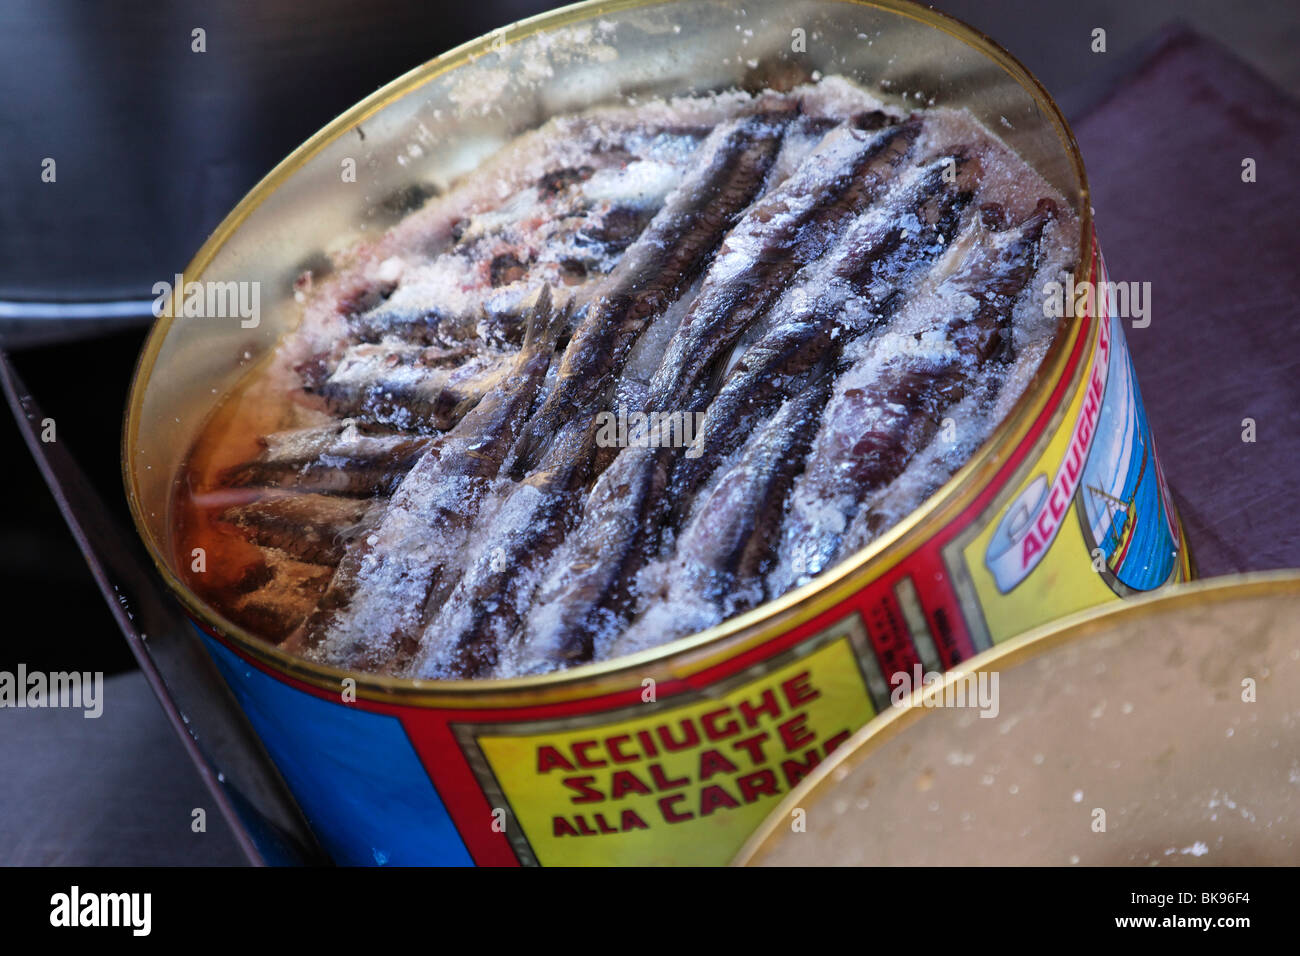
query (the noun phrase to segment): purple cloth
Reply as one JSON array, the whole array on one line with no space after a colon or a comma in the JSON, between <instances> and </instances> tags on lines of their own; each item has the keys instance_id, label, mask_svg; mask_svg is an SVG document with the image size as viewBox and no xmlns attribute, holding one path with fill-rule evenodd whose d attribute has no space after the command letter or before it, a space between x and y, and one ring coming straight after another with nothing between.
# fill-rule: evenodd
<instances>
[{"instance_id":1,"label":"purple cloth","mask_svg":"<svg viewBox=\"0 0 1300 956\"><path fill-rule=\"evenodd\" d=\"M1163 466L1181 513L1199 575L1300 566L1300 511L1294 504L1300 460L1300 304L1293 289L1300 249L1300 211L1293 157L1300 154L1300 106L1222 47L1184 29L1167 35L1149 59L1073 124L1092 186L1097 233L1113 280L1151 281L1151 326L1125 330ZM1244 158L1255 159L1257 182L1242 182ZM1256 442L1242 442L1244 418L1255 421Z\"/></svg>"}]
</instances>

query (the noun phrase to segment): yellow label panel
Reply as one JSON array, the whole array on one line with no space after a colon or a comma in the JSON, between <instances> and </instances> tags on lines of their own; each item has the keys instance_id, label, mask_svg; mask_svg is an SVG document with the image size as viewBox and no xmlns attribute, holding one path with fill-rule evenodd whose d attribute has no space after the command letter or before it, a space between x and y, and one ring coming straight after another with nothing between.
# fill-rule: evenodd
<instances>
[{"instance_id":1,"label":"yellow label panel","mask_svg":"<svg viewBox=\"0 0 1300 956\"><path fill-rule=\"evenodd\" d=\"M527 725L474 735L476 742L535 861L544 865L627 864L719 865L728 861L783 795L874 714L852 642L847 635L724 694L672 708L646 704L644 717L631 708L582 728L530 733Z\"/></svg>"},{"instance_id":2,"label":"yellow label panel","mask_svg":"<svg viewBox=\"0 0 1300 956\"><path fill-rule=\"evenodd\" d=\"M1001 594L984 559L1003 514L998 514L965 548L965 558L993 643L998 642L1065 615L1115 599L1117 595L1093 569L1089 553L1076 520L1066 520L1034 571L1009 593ZM1078 418L1087 394L1087 387L1079 387L1070 398L1063 421L1033 467L1015 491L1014 500L1023 494L1033 481L1050 477L1065 459L1073 436L1071 426ZM1095 358L1095 346L1089 359Z\"/></svg>"}]
</instances>

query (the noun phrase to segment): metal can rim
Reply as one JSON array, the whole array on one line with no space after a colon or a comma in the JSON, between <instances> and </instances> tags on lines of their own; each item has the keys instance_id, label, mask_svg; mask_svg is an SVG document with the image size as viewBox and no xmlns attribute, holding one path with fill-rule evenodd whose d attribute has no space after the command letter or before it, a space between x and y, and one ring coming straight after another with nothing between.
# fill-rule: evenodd
<instances>
[{"instance_id":1,"label":"metal can rim","mask_svg":"<svg viewBox=\"0 0 1300 956\"><path fill-rule=\"evenodd\" d=\"M923 702L929 699L941 699L946 689L972 675L1019 665L1068 644L1080 642L1117 623L1138 620L1168 610L1171 606L1194 607L1254 596L1300 594L1300 569L1282 570L1222 576L1178 585L1120 603L1112 603L1089 608L1004 641L949 670L934 684L915 691L908 700L871 720L842 745L833 758L823 762L787 794L731 861L732 866L749 866L778 836L778 831L796 806L807 806L825 787L834 785L836 772L866 760L879 748L920 720L928 711Z\"/></svg>"},{"instance_id":2,"label":"metal can rim","mask_svg":"<svg viewBox=\"0 0 1300 956\"><path fill-rule=\"evenodd\" d=\"M449 703L476 708L517 701L520 691L539 703L589 697L594 684L607 694L638 686L647 673L686 677L778 635L826 611L907 556L909 543L969 504L1001 465L1002 452L1018 445L1050 399L1049 385L1061 379L1081 330L1080 324L1063 317L1044 359L1004 420L948 481L871 544L799 588L707 630L638 653L532 677L492 680L418 680L344 671L288 654L223 618L191 592L170 567L162 547L149 530L130 466L130 451L136 444L143 396L173 319L165 315L155 320L135 368L128 398L121 447L122 478L133 524L167 586L201 625L259 663L311 685L332 690L351 678L359 698L420 704ZM672 0L585 0L502 27L459 46L403 74L339 115L289 154L247 193L199 248L182 275L201 276L218 252L256 208L319 151L384 108L441 75L496 49L594 17L671 4ZM816 0L822 2L875 8L913 19L967 44L998 66L1029 94L1052 126L1079 185L1079 236L1075 275L1088 273L1094 241L1089 185L1076 139L1054 99L1022 63L988 36L953 17L909 0Z\"/></svg>"}]
</instances>

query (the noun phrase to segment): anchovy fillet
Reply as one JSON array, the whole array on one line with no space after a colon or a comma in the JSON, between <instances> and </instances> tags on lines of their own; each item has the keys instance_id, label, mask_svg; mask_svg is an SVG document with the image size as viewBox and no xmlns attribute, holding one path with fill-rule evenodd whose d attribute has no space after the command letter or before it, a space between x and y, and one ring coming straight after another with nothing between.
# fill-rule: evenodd
<instances>
[{"instance_id":1,"label":"anchovy fillet","mask_svg":"<svg viewBox=\"0 0 1300 956\"><path fill-rule=\"evenodd\" d=\"M409 655L419 634L428 597L456 553L509 448L516 439L549 367L555 336L565 317L551 306L549 289L544 289L530 317L529 332L510 372L450 431L432 445L399 486L380 522L345 558L322 601L322 607L295 642L318 659L337 666L376 668Z\"/></svg>"},{"instance_id":2,"label":"anchovy fillet","mask_svg":"<svg viewBox=\"0 0 1300 956\"><path fill-rule=\"evenodd\" d=\"M328 425L274 434L262 439L266 449L258 458L227 470L220 478L225 487L242 488L262 487L313 494L332 494L361 497L387 496L428 447L430 439L400 434L368 432L354 420L345 420Z\"/></svg>"},{"instance_id":3,"label":"anchovy fillet","mask_svg":"<svg viewBox=\"0 0 1300 956\"><path fill-rule=\"evenodd\" d=\"M793 105L761 112L719 126L701 148L709 154L666 203L635 243L628 248L611 275L607 291L588 311L567 345L556 385L531 422L513 471L517 476L535 468L545 438L555 431L561 419L575 409L586 409L606 387L611 375L618 373L645 326L686 288L732 223L759 191L780 145L785 126L792 117Z\"/></svg>"},{"instance_id":4,"label":"anchovy fillet","mask_svg":"<svg viewBox=\"0 0 1300 956\"><path fill-rule=\"evenodd\" d=\"M815 575L838 559L844 528L853 519L865 498L901 473L917 452L935 438L946 410L967 395L986 363L1004 363L1011 355L1010 327L1014 307L1036 270L1041 239L1046 225L1057 215L1054 204L1045 200L1027 220L1006 233L986 233L981 253L968 255L965 265L945 281L940 291L963 306L933 333L897 336L888 349L871 352L841 378L824 420L783 535L783 548L799 555L791 564L794 575ZM819 520L828 503L834 506L834 523ZM786 581L777 581L772 590L782 589Z\"/></svg>"}]
</instances>

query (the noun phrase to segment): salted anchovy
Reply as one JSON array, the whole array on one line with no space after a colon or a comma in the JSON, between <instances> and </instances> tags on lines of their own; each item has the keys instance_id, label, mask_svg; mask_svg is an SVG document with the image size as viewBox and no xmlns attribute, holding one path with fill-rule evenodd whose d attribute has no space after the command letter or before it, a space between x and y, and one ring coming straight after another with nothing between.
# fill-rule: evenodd
<instances>
[{"instance_id":1,"label":"salted anchovy","mask_svg":"<svg viewBox=\"0 0 1300 956\"><path fill-rule=\"evenodd\" d=\"M709 131L707 127L647 128L635 134L614 124L600 135L585 130L591 147L581 162L558 157L539 177L502 202L455 219L436 260L426 268L419 266L395 293L380 289L347 314L351 337L360 343L394 340L420 344L518 346L523 333L525 311L508 307L542 281L576 291L599 286L627 247L635 241L686 173L687 159ZM469 297L459 305L450 305L439 291L451 284Z\"/></svg>"},{"instance_id":2,"label":"salted anchovy","mask_svg":"<svg viewBox=\"0 0 1300 956\"><path fill-rule=\"evenodd\" d=\"M787 496L797 474L803 470L805 455L815 433L829 387L829 379L824 375L789 401L746 443L738 463L721 474L679 541L677 549L680 560L707 571L707 580L696 582L706 597L723 606L728 615L762 601L761 579L771 565Z\"/></svg>"},{"instance_id":3,"label":"salted anchovy","mask_svg":"<svg viewBox=\"0 0 1300 956\"><path fill-rule=\"evenodd\" d=\"M711 287L708 279L693 305L686 322L695 317L692 334L675 336L652 384L647 408L663 410L680 403L686 389L698 389L700 374L771 301L793 271L824 253L838 226L880 196L887 172L902 162L919 132L920 122L912 122L883 135L859 138L847 132L811 165L839 161L836 178L829 190L815 191L812 177L798 175L732 233L713 269L730 276L725 256L749 248L748 255L765 265L767 271L755 278L735 280L724 278ZM552 616L549 627L570 629L568 637L534 636L527 640L534 646L557 645L561 656L577 660L589 652L595 634L628 605L628 578L650 553L659 537L666 485L662 477L672 469L673 449L624 450L592 493L578 537L575 574L559 600L565 613ZM891 240L890 251L904 254L916 250L917 242ZM630 488L635 492L619 508L604 496ZM781 213L787 213L799 209L780 229L767 227ZM920 196L917 205L927 200L936 187ZM755 242L762 248L756 257L751 249ZM600 554L588 554L598 541ZM837 148L848 153L847 159L836 155Z\"/></svg>"},{"instance_id":4,"label":"salted anchovy","mask_svg":"<svg viewBox=\"0 0 1300 956\"><path fill-rule=\"evenodd\" d=\"M920 272L951 241L970 196L961 177L945 180L944 171L957 166L957 157L941 157L928 163L918 180L889 194L879 211L856 222L813 273L801 277L794 293L786 296L779 311L784 316L743 353L708 408L702 430L707 437L701 455L677 461L672 478L670 522L680 525L696 494L717 468L782 401L798 392L806 383L808 373L830 353L875 327L894 307L909 278ZM899 230L899 219L915 221L920 228ZM818 295L817 289L830 289L828 294ZM850 296L852 309L845 309Z\"/></svg>"},{"instance_id":5,"label":"salted anchovy","mask_svg":"<svg viewBox=\"0 0 1300 956\"><path fill-rule=\"evenodd\" d=\"M249 569L232 590L229 604L223 609L233 621L254 633L277 642L291 634L315 608L332 575L330 566L297 560L275 549L262 549L262 560Z\"/></svg>"},{"instance_id":6,"label":"salted anchovy","mask_svg":"<svg viewBox=\"0 0 1300 956\"><path fill-rule=\"evenodd\" d=\"M253 460L214 474L205 467L226 432L206 432L178 492L180 549L225 535L247 574L193 585L231 620L312 660L346 669L428 679L512 678L647 648L714 625L801 582L905 516L980 446L1030 379L1055 327L1032 307L1026 290L1074 261L1077 218L1048 228L1050 186L967 112L938 108L906 114L842 77L800 74L797 68L744 90L604 107L547 120L448 182L421 163L410 188L382 202L369 237L345 249L305 257L293 292L302 314L258 379L257 399L280 390L289 409L257 419L337 422L268 435ZM953 443L937 433L946 415L958 425Z\"/></svg>"},{"instance_id":7,"label":"salted anchovy","mask_svg":"<svg viewBox=\"0 0 1300 956\"><path fill-rule=\"evenodd\" d=\"M558 548L579 515L596 436L596 416L587 414L567 422L548 449L537 471L513 487L489 526L481 532L482 552L426 627L419 655L410 668L413 675L428 678L467 678L488 676L516 637L532 593L532 575Z\"/></svg>"},{"instance_id":8,"label":"salted anchovy","mask_svg":"<svg viewBox=\"0 0 1300 956\"><path fill-rule=\"evenodd\" d=\"M832 295L847 291L853 299L842 318L852 336L872 327L897 307L908 287L909 280L943 253L959 230L963 213L974 195L973 188L981 167L978 158L965 149L928 159L910 182L901 183L888 208L889 216L865 216L846 234L842 252L827 271Z\"/></svg>"},{"instance_id":9,"label":"salted anchovy","mask_svg":"<svg viewBox=\"0 0 1300 956\"><path fill-rule=\"evenodd\" d=\"M461 546L478 509L509 448L517 438L548 369L557 331L566 319L561 311L552 308L549 288L544 288L533 310L525 342L509 373L450 431L434 443L400 484L379 524L344 558L320 608L293 643L323 661L341 667L382 668L409 655L421 630L427 599Z\"/></svg>"},{"instance_id":10,"label":"salted anchovy","mask_svg":"<svg viewBox=\"0 0 1300 956\"><path fill-rule=\"evenodd\" d=\"M662 366L651 385L648 408L674 408L698 382L701 372L733 345L754 319L776 300L796 271L825 254L837 237L842 226L877 200L915 145L923 123L915 118L882 132L866 133L846 125L829 134L786 181L753 206L724 240L700 292L668 346Z\"/></svg>"},{"instance_id":11,"label":"salted anchovy","mask_svg":"<svg viewBox=\"0 0 1300 956\"><path fill-rule=\"evenodd\" d=\"M398 434L368 434L352 419L328 425L273 434L262 439L266 449L258 458L228 470L221 478L226 487L262 487L316 494L332 494L363 497L389 494L429 445L429 439Z\"/></svg>"},{"instance_id":12,"label":"salted anchovy","mask_svg":"<svg viewBox=\"0 0 1300 956\"><path fill-rule=\"evenodd\" d=\"M738 115L751 113L773 99L735 92L596 108L574 115L558 116L520 136L461 176L387 231L331 256L319 253L307 260L294 288L304 310L296 331L282 341L271 373L275 376L314 365L331 372L341 347L358 341L351 326L353 318L390 303L395 336L404 322L436 314L439 336L447 330L441 322L474 331L482 316L521 318L524 305L544 283L569 284L560 276L569 243L551 241L567 229L569 218L580 228L587 220L567 215L571 193L579 193L594 217L604 216L609 205L656 206L688 170L703 134ZM572 184L557 196L544 188L546 175L556 170L586 165L597 167L590 179ZM499 287L491 286L492 262L500 254L511 255L528 266L526 277ZM456 253L455 245L467 236L500 234L500 248L475 245L473 255ZM609 255L591 275L596 285L618 257ZM403 298L409 286L423 282L421 295Z\"/></svg>"},{"instance_id":13,"label":"salted anchovy","mask_svg":"<svg viewBox=\"0 0 1300 956\"><path fill-rule=\"evenodd\" d=\"M679 538L658 593L647 595L647 602L658 600L666 607L680 607L685 615L695 613L694 630L748 609L764 600L763 580L774 563L786 501L796 477L801 471L832 381L826 370L829 363L823 360L811 385L789 400L746 442L737 461L723 472L700 501L692 519ZM637 622L609 649L612 654L629 653L664 636L650 633L662 623L652 617Z\"/></svg>"},{"instance_id":14,"label":"salted anchovy","mask_svg":"<svg viewBox=\"0 0 1300 956\"><path fill-rule=\"evenodd\" d=\"M363 528L377 503L370 500L318 494L276 494L228 508L219 515L220 519L235 526L252 541L260 546L276 548L300 560L321 565L335 565L342 557L346 546Z\"/></svg>"},{"instance_id":15,"label":"salted anchovy","mask_svg":"<svg viewBox=\"0 0 1300 956\"><path fill-rule=\"evenodd\" d=\"M515 359L515 354L495 352L474 357L456 366L428 366L419 360L421 356L432 350L416 348L387 348L368 346L348 351L331 375L313 391L324 398L333 412L370 424L387 425L423 435L449 429L508 373Z\"/></svg>"},{"instance_id":16,"label":"salted anchovy","mask_svg":"<svg viewBox=\"0 0 1300 956\"><path fill-rule=\"evenodd\" d=\"M1036 270L1041 239L1046 225L1057 215L1055 204L1044 199L1031 216L1009 233L989 233L985 254L969 254L963 266L945 281L942 290L963 307L934 333L895 336L898 341L885 341L842 377L827 411L783 535L783 548L799 555L791 565L794 574L815 575L837 560L846 523L852 520L865 497L899 475L915 454L936 436L945 410L967 395L985 363L1006 361L1011 355L1010 327L1014 307ZM833 503L837 517L831 528L815 516L825 513L827 503ZM998 218L996 212L986 211L985 222ZM785 582L777 582L772 589L778 592Z\"/></svg>"},{"instance_id":17,"label":"salted anchovy","mask_svg":"<svg viewBox=\"0 0 1300 956\"><path fill-rule=\"evenodd\" d=\"M675 462L703 477L721 458L709 448L707 464L699 469L669 444L661 447L624 448L597 481L587 502L567 565L562 565L561 584L543 593L542 603L553 606L545 614L530 618L524 640L527 667L543 669L590 658L598 637L618 627L630 610L634 599L633 577L658 546L664 525L680 498L667 493ZM944 237L955 232L960 214L971 195L945 174L960 163L942 156L927 165L913 182L900 189L893 212L904 211L916 222L914 228L898 229L895 216L881 215L845 239L856 255L843 255L834 262L838 272L869 300L891 301L898 285L943 247ZM814 350L808 365L817 363L832 340L825 320L810 325L813 332L803 340L807 346L820 329L824 347ZM739 397L751 380L742 376L730 395ZM704 448L720 436L710 433L706 419ZM687 403L688 415L704 406ZM739 411L739 403L731 405L724 416ZM761 375L771 380L773 369L763 368Z\"/></svg>"},{"instance_id":18,"label":"salted anchovy","mask_svg":"<svg viewBox=\"0 0 1300 956\"><path fill-rule=\"evenodd\" d=\"M351 341L364 345L398 342L418 348L428 347L457 348L473 351L479 346L478 316L463 316L424 307L412 308L403 306L400 302L391 304L386 300L365 311L350 313L348 321Z\"/></svg>"},{"instance_id":19,"label":"salted anchovy","mask_svg":"<svg viewBox=\"0 0 1300 956\"><path fill-rule=\"evenodd\" d=\"M538 595L541 612L530 614L522 636L520 672L539 672L591 659L597 638L621 626L634 601L632 577L644 562L649 544L656 540L660 521L656 506L662 504L675 449L648 447L625 447L599 478L584 507L581 523L568 537L572 551L561 560Z\"/></svg>"},{"instance_id":20,"label":"salted anchovy","mask_svg":"<svg viewBox=\"0 0 1300 956\"><path fill-rule=\"evenodd\" d=\"M589 309L566 348L557 384L531 422L513 473L521 476L537 463L546 437L554 432L560 421L575 409L585 409L607 386L610 376L617 373L644 327L685 289L736 218L759 191L779 147L785 126L793 115L793 104L768 110L721 125L700 149L708 152L616 265L604 295Z\"/></svg>"}]
</instances>

